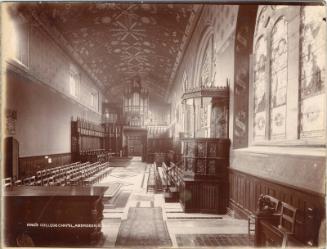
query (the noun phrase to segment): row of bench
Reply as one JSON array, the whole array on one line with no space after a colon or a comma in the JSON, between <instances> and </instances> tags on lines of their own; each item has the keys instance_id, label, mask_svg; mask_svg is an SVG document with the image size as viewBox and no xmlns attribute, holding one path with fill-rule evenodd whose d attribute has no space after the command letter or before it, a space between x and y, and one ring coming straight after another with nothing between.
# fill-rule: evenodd
<instances>
[{"instance_id":1,"label":"row of bench","mask_svg":"<svg viewBox=\"0 0 327 249\"><path fill-rule=\"evenodd\" d=\"M71 164L60 166L54 168L37 171L35 176L28 177L21 180L13 181L12 178L6 178L3 183L4 187L7 187L15 185L36 186L56 186L79 185L89 185L98 182L110 172L109 162L101 163L102 162L91 163L87 162L85 163L81 163L77 162Z\"/></svg>"}]
</instances>

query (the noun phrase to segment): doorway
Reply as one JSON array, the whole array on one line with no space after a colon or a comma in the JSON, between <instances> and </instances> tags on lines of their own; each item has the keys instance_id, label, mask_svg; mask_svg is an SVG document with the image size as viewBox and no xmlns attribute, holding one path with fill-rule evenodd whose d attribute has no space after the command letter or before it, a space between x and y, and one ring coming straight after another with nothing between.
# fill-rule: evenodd
<instances>
[{"instance_id":1,"label":"doorway","mask_svg":"<svg viewBox=\"0 0 327 249\"><path fill-rule=\"evenodd\" d=\"M143 144L142 137L140 136L128 136L127 142L128 150L128 155L131 156L142 156L143 152Z\"/></svg>"}]
</instances>

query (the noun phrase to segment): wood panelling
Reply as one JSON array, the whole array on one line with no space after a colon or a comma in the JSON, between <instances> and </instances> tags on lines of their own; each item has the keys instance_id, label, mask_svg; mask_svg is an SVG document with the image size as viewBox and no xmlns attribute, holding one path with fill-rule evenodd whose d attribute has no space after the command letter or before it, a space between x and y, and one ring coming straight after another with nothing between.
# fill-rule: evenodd
<instances>
[{"instance_id":1,"label":"wood panelling","mask_svg":"<svg viewBox=\"0 0 327 249\"><path fill-rule=\"evenodd\" d=\"M179 190L180 192L180 200L185 212L200 212L211 213L226 214L226 209L228 200L227 195L227 190L228 186L227 182L219 181L198 180L196 181L184 181L181 185Z\"/></svg>"},{"instance_id":2,"label":"wood panelling","mask_svg":"<svg viewBox=\"0 0 327 249\"><path fill-rule=\"evenodd\" d=\"M34 175L36 174L36 171L54 167L61 165L68 164L71 162L71 153L62 153L64 154L60 154L46 155L49 157L45 159L45 155L39 156L23 157L19 158L19 178L22 178ZM48 162L48 158L51 158L51 163Z\"/></svg>"},{"instance_id":3,"label":"wood panelling","mask_svg":"<svg viewBox=\"0 0 327 249\"><path fill-rule=\"evenodd\" d=\"M257 202L260 194L266 194L272 196L297 208L298 208L298 213L295 230L295 238L306 244L311 240L313 236L317 235L319 231L311 231L308 224L314 222L319 222L325 215L325 199L324 195L279 183L274 181L261 178L233 169L230 169L229 178L230 185L229 198L229 205L238 215L245 216L256 211L257 207ZM312 212L315 212L316 209L318 220L313 220Z\"/></svg>"},{"instance_id":4,"label":"wood panelling","mask_svg":"<svg viewBox=\"0 0 327 249\"><path fill-rule=\"evenodd\" d=\"M228 176L229 154L230 140L221 138L186 138L182 140L183 144L183 164L182 168L183 172L183 184L181 184L180 195L181 204L182 204L185 212L203 212L225 214L226 212L228 201Z\"/></svg>"}]
</instances>

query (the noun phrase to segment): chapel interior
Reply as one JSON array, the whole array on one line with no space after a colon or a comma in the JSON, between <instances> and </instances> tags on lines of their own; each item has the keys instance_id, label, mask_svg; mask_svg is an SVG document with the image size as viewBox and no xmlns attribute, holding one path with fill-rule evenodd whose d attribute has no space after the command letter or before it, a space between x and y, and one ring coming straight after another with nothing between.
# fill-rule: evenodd
<instances>
[{"instance_id":1,"label":"chapel interior","mask_svg":"<svg viewBox=\"0 0 327 249\"><path fill-rule=\"evenodd\" d=\"M2 217L3 245L11 247L27 246L58 247L222 247L231 246L264 247L321 247L325 246L326 141L326 7L317 3L292 5L171 3L130 3L82 2L68 3L35 2L31 3L7 3L2 5L2 86L1 91L2 131Z\"/></svg>"}]
</instances>

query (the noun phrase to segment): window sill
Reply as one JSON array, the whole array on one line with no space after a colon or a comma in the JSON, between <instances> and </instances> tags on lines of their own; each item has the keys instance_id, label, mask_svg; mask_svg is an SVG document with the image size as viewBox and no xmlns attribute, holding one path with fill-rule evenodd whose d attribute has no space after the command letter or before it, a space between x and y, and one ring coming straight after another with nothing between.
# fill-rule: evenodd
<instances>
[{"instance_id":1,"label":"window sill","mask_svg":"<svg viewBox=\"0 0 327 249\"><path fill-rule=\"evenodd\" d=\"M282 146L284 147L278 146L252 146L245 148L232 150L235 152L261 154L276 154L305 156L324 157L326 157L326 148L318 147L288 147Z\"/></svg>"}]
</instances>

